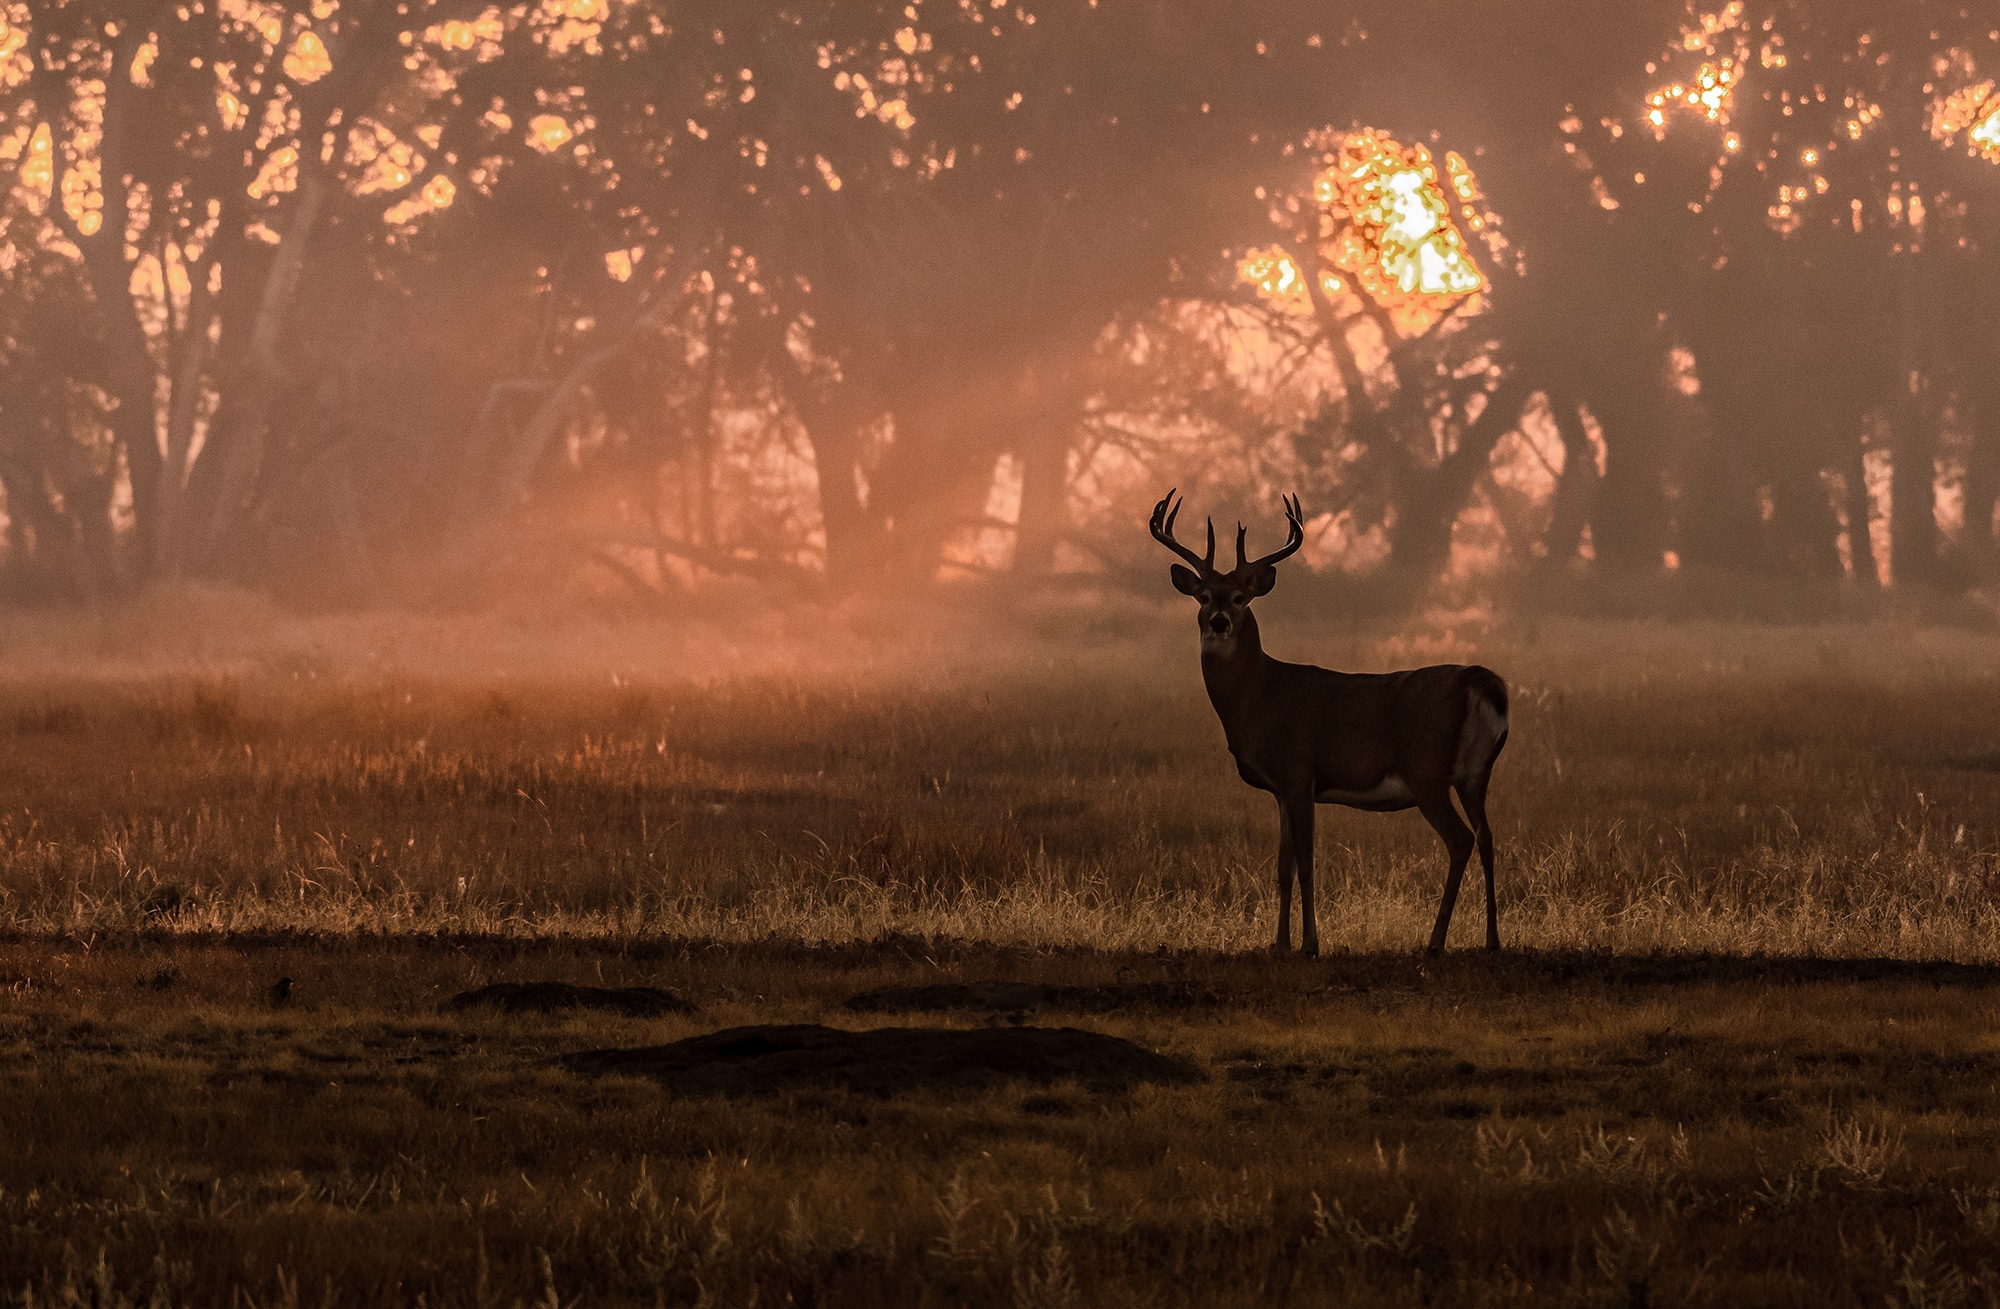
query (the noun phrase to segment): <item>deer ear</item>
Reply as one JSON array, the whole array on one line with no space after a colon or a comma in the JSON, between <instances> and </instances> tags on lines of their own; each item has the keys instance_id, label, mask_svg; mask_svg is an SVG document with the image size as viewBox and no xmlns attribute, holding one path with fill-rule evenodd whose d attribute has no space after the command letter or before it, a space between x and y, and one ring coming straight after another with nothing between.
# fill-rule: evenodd
<instances>
[{"instance_id":1,"label":"deer ear","mask_svg":"<svg viewBox=\"0 0 2000 1309\"><path fill-rule=\"evenodd\" d=\"M1276 579L1276 566L1266 566L1255 571L1246 582L1246 589L1251 598L1257 598L1267 594L1274 588Z\"/></svg>"},{"instance_id":2,"label":"deer ear","mask_svg":"<svg viewBox=\"0 0 2000 1309\"><path fill-rule=\"evenodd\" d=\"M1171 567L1171 577L1174 587L1182 594L1192 597L1196 595L1199 585L1199 579L1193 571L1183 566L1176 564Z\"/></svg>"}]
</instances>

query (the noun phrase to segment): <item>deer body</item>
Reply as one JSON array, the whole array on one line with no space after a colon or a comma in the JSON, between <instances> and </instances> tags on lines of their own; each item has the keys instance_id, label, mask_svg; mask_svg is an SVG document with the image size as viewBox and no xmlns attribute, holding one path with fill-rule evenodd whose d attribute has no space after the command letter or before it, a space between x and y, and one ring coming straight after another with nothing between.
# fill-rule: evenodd
<instances>
[{"instance_id":1,"label":"deer body","mask_svg":"<svg viewBox=\"0 0 2000 1309\"><path fill-rule=\"evenodd\" d=\"M1285 549L1252 563L1244 561L1239 527L1237 568L1226 575L1213 570L1213 526L1205 559L1173 541L1171 494L1154 511L1153 532L1193 566L1173 569L1175 587L1201 602L1202 677L1243 781L1276 797L1280 815L1278 951L1289 950L1292 882L1296 872L1301 898L1302 948L1310 956L1318 953L1313 874L1316 806L1327 802L1378 813L1417 808L1445 842L1451 864L1429 950L1442 950L1463 872L1476 847L1486 883L1487 949L1499 949L1491 835L1483 804L1491 770L1507 737L1507 692L1503 680L1482 666L1440 665L1385 674L1354 674L1276 660L1265 653L1249 603L1275 585L1275 564L1298 548L1304 536L1296 501L1286 505L1291 534ZM1455 791L1464 810L1463 819L1450 799Z\"/></svg>"}]
</instances>

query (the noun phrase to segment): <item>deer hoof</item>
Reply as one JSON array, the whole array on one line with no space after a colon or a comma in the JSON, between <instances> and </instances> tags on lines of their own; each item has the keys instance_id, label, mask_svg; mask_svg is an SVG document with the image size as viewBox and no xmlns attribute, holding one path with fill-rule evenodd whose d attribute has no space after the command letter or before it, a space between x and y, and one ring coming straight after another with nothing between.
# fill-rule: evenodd
<instances>
[{"instance_id":1,"label":"deer hoof","mask_svg":"<svg viewBox=\"0 0 2000 1309\"><path fill-rule=\"evenodd\" d=\"M1305 942L1302 946L1301 953L1303 957L1311 959L1319 958L1320 950L1317 940Z\"/></svg>"}]
</instances>

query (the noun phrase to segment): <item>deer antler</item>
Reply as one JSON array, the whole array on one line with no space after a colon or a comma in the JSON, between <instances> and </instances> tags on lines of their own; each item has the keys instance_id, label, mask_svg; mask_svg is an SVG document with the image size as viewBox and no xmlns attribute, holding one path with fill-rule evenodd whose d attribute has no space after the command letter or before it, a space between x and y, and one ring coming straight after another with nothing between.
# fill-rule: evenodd
<instances>
[{"instance_id":1,"label":"deer antler","mask_svg":"<svg viewBox=\"0 0 2000 1309\"><path fill-rule=\"evenodd\" d=\"M1170 491L1156 506L1150 521L1152 535L1186 562L1203 574L1212 573L1215 543L1212 519L1208 523L1207 554L1205 558L1196 555L1188 548L1180 544L1172 533L1181 504L1175 502L1176 489Z\"/></svg>"},{"instance_id":2,"label":"deer antler","mask_svg":"<svg viewBox=\"0 0 2000 1309\"><path fill-rule=\"evenodd\" d=\"M1244 553L1244 530L1239 523L1237 546L1237 564L1235 573L1246 576L1259 569L1279 563L1300 549L1304 540L1302 511L1297 496L1284 498L1288 532L1286 544L1277 551L1246 564Z\"/></svg>"}]
</instances>

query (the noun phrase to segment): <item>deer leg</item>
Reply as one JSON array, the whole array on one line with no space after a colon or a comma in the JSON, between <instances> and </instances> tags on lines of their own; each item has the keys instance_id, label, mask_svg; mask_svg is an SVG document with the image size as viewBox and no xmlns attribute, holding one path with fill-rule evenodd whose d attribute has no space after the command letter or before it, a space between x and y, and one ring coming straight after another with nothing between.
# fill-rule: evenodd
<instances>
[{"instance_id":1,"label":"deer leg","mask_svg":"<svg viewBox=\"0 0 2000 1309\"><path fill-rule=\"evenodd\" d=\"M1316 805L1315 798L1309 793L1292 801L1287 805L1294 860L1299 883L1302 927L1301 952L1306 958L1317 958L1319 953L1315 906L1315 875L1314 866Z\"/></svg>"},{"instance_id":2,"label":"deer leg","mask_svg":"<svg viewBox=\"0 0 2000 1309\"><path fill-rule=\"evenodd\" d=\"M1280 798L1278 803L1280 824L1279 832L1280 838L1277 871L1279 902L1276 940L1273 949L1275 954L1283 955L1290 950L1292 885L1295 862L1295 844L1292 822L1284 800Z\"/></svg>"},{"instance_id":3,"label":"deer leg","mask_svg":"<svg viewBox=\"0 0 2000 1309\"><path fill-rule=\"evenodd\" d=\"M1419 810L1445 843L1450 859L1450 866L1436 923L1426 952L1435 955L1443 950L1462 875L1475 847L1474 834L1454 808L1447 789L1442 786L1419 791L1416 797Z\"/></svg>"},{"instance_id":4,"label":"deer leg","mask_svg":"<svg viewBox=\"0 0 2000 1309\"><path fill-rule=\"evenodd\" d=\"M1487 934L1486 950L1497 951L1501 948L1497 924L1497 906L1495 897L1493 840L1489 822L1484 808L1485 788L1483 783L1475 783L1459 788L1459 795L1467 817L1473 822L1485 881Z\"/></svg>"}]
</instances>

